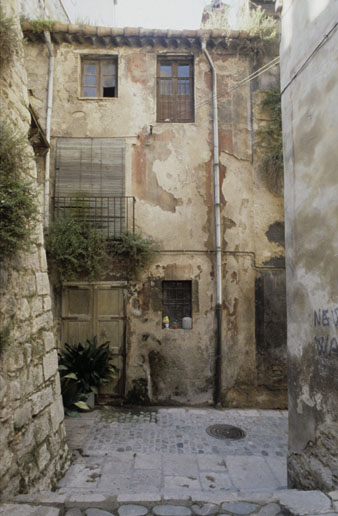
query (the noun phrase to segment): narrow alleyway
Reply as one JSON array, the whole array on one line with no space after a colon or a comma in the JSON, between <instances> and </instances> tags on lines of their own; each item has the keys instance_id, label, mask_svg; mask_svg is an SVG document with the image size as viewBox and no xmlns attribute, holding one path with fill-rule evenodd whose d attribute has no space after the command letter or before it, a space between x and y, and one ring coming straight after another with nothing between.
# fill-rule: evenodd
<instances>
[{"instance_id":1,"label":"narrow alleyway","mask_svg":"<svg viewBox=\"0 0 338 516\"><path fill-rule=\"evenodd\" d=\"M233 410L221 411L210 409L159 408L161 409L134 411L109 409L82 415L80 419L68 419L67 428L70 439L70 445L78 456L60 485L60 490L95 488L96 492L108 492L120 495L136 494L180 497L204 494L221 496L228 491L259 490L273 490L286 488L287 420L287 412L247 410ZM246 436L240 440L218 439L207 434L206 429L214 424L229 424L244 430Z\"/></svg>"},{"instance_id":2,"label":"narrow alleyway","mask_svg":"<svg viewBox=\"0 0 338 516\"><path fill-rule=\"evenodd\" d=\"M77 418L66 418L68 442L73 454L73 463L55 492L35 495L22 495L15 498L15 505L9 504L0 506L0 515L31 516L107 516L112 514L120 516L188 516L237 515L256 514L261 516L294 515L338 515L338 493L332 493L330 497L319 491L305 491L288 490L286 482L287 428L287 411L194 409L190 408L159 408L119 409L110 407L82 414ZM218 435L225 428L213 425L230 425L241 429L245 435L239 439L221 439L207 434L215 428Z\"/></svg>"}]
</instances>

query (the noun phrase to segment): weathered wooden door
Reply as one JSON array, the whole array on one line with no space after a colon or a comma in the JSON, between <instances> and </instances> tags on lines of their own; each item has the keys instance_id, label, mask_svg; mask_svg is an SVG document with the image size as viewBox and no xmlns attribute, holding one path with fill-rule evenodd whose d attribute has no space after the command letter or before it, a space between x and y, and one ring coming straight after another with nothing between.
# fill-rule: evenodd
<instances>
[{"instance_id":1,"label":"weathered wooden door","mask_svg":"<svg viewBox=\"0 0 338 516\"><path fill-rule=\"evenodd\" d=\"M118 369L116 378L106 385L100 388L100 394L104 397L110 397L123 396L124 392L125 376L125 305L123 284L102 282L93 284L77 283L68 283L63 286L62 307L62 343L66 342L70 344L81 342L96 335L99 343L109 341L112 354L112 360Z\"/></svg>"}]
</instances>

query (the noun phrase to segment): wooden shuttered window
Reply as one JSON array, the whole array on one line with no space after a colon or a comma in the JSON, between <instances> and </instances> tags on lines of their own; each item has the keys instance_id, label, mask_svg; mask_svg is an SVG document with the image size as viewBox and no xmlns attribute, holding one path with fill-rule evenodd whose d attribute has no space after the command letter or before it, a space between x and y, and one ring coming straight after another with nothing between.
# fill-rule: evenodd
<instances>
[{"instance_id":1,"label":"wooden shuttered window","mask_svg":"<svg viewBox=\"0 0 338 516\"><path fill-rule=\"evenodd\" d=\"M167 57L163 56L158 58L157 67L157 122L194 122L194 70L192 57Z\"/></svg>"},{"instance_id":2,"label":"wooden shuttered window","mask_svg":"<svg viewBox=\"0 0 338 516\"><path fill-rule=\"evenodd\" d=\"M125 144L123 139L109 138L57 138L56 157L55 197L68 196L81 194L86 195L121 196L125 196L124 163L124 152Z\"/></svg>"}]
</instances>

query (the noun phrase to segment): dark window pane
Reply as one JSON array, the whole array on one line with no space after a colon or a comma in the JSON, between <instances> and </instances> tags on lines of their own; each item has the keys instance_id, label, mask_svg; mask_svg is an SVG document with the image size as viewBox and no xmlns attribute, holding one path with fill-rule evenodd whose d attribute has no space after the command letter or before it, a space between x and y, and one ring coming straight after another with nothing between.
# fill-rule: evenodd
<instances>
[{"instance_id":1,"label":"dark window pane","mask_svg":"<svg viewBox=\"0 0 338 516\"><path fill-rule=\"evenodd\" d=\"M178 77L189 77L190 75L190 65L178 65Z\"/></svg>"},{"instance_id":2,"label":"dark window pane","mask_svg":"<svg viewBox=\"0 0 338 516\"><path fill-rule=\"evenodd\" d=\"M160 65L160 76L163 77L172 77L172 65Z\"/></svg>"},{"instance_id":3,"label":"dark window pane","mask_svg":"<svg viewBox=\"0 0 338 516\"><path fill-rule=\"evenodd\" d=\"M96 76L94 75L85 75L84 78L84 85L87 86L96 86Z\"/></svg>"},{"instance_id":4,"label":"dark window pane","mask_svg":"<svg viewBox=\"0 0 338 516\"><path fill-rule=\"evenodd\" d=\"M103 90L103 97L115 97L116 95L116 91L115 87L104 87Z\"/></svg>"},{"instance_id":5,"label":"dark window pane","mask_svg":"<svg viewBox=\"0 0 338 516\"><path fill-rule=\"evenodd\" d=\"M97 72L97 65L95 64L85 64L84 67L84 73L87 74L96 74Z\"/></svg>"},{"instance_id":6,"label":"dark window pane","mask_svg":"<svg viewBox=\"0 0 338 516\"><path fill-rule=\"evenodd\" d=\"M96 88L89 87L85 87L84 90L84 96L87 97L96 97Z\"/></svg>"}]
</instances>

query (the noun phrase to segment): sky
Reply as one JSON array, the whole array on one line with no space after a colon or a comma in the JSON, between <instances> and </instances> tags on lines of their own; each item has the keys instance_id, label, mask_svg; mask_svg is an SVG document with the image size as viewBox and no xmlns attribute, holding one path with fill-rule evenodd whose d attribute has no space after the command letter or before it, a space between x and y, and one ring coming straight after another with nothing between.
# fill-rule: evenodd
<instances>
[{"instance_id":1,"label":"sky","mask_svg":"<svg viewBox=\"0 0 338 516\"><path fill-rule=\"evenodd\" d=\"M199 29L202 14L204 6L210 3L210 0L118 0L114 10L114 0L62 0L63 4L70 16L72 22L82 23L89 22L93 24L100 25L122 27L138 27L164 29ZM230 4L238 0L226 0Z\"/></svg>"}]
</instances>

